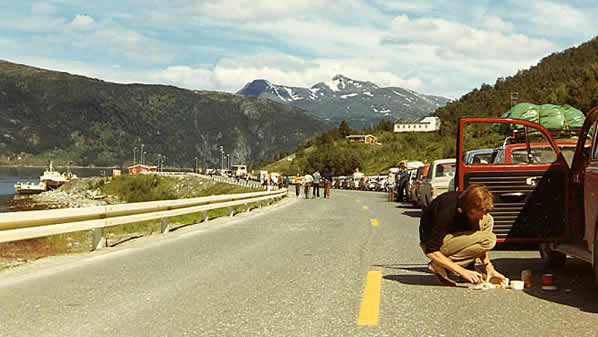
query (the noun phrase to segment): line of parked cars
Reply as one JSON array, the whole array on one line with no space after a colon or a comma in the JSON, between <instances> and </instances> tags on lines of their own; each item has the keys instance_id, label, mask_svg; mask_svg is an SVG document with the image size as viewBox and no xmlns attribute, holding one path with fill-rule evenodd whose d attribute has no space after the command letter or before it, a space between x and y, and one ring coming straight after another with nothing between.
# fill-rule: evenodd
<instances>
[{"instance_id":1,"label":"line of parked cars","mask_svg":"<svg viewBox=\"0 0 598 337\"><path fill-rule=\"evenodd\" d=\"M405 187L407 201L412 203L416 206L421 208L425 207L437 196L449 190L449 182L454 177L456 164L456 159L440 159L427 164L417 161L407 162L408 180ZM399 168L391 168L387 174L372 176L367 176L360 174L349 176L341 176L333 178L333 188L370 191L377 191L384 192L388 191L387 182L388 174L398 174Z\"/></svg>"}]
</instances>

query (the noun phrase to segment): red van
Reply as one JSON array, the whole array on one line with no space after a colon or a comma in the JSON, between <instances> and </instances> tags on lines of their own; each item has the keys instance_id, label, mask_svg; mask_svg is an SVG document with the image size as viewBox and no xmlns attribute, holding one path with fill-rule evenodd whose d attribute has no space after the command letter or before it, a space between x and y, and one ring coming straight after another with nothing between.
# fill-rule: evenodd
<instances>
[{"instance_id":1,"label":"red van","mask_svg":"<svg viewBox=\"0 0 598 337\"><path fill-rule=\"evenodd\" d=\"M541 255L550 266L556 267L565 262L567 254L593 264L594 275L598 282L598 233L596 229L598 222L598 106L587 114L583 127L579 130L547 130L539 124L523 120L503 118L460 118L457 145L457 171L455 177L456 190L462 191L471 183L482 183L492 192L495 199L495 208L491 213L494 218L494 230L499 242L539 242ZM485 148L495 148L494 160L487 164L465 164L462 155L468 151ZM501 147L506 155L507 151L516 152L517 160L497 160ZM571 157L570 144L575 144L575 151ZM508 124L509 128L496 126L500 124ZM509 134L500 133L511 129Z\"/></svg>"}]
</instances>

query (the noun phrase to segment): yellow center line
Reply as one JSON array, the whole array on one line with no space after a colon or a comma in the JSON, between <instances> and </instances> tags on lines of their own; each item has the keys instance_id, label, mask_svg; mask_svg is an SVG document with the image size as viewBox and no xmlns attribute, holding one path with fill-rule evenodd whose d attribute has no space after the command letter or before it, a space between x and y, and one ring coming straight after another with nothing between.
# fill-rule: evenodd
<instances>
[{"instance_id":1,"label":"yellow center line","mask_svg":"<svg viewBox=\"0 0 598 337\"><path fill-rule=\"evenodd\" d=\"M357 203L362 202L358 199L354 201Z\"/></svg>"},{"instance_id":2,"label":"yellow center line","mask_svg":"<svg viewBox=\"0 0 598 337\"><path fill-rule=\"evenodd\" d=\"M357 323L359 325L367 325L369 326L378 324L378 320L380 303L381 277L381 271L369 271L367 277L363 294L360 311Z\"/></svg>"},{"instance_id":3,"label":"yellow center line","mask_svg":"<svg viewBox=\"0 0 598 337\"><path fill-rule=\"evenodd\" d=\"M371 218L370 221L372 226L378 226L378 222L377 219L373 218Z\"/></svg>"},{"instance_id":4,"label":"yellow center line","mask_svg":"<svg viewBox=\"0 0 598 337\"><path fill-rule=\"evenodd\" d=\"M363 206L361 207L365 210L368 210L368 206Z\"/></svg>"}]
</instances>

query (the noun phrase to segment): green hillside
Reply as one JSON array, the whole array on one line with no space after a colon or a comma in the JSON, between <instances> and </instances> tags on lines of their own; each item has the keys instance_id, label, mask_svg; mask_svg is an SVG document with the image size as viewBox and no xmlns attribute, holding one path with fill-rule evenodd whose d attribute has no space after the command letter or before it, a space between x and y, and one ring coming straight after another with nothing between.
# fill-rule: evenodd
<instances>
[{"instance_id":1,"label":"green hillside","mask_svg":"<svg viewBox=\"0 0 598 337\"><path fill-rule=\"evenodd\" d=\"M196 156L201 167L221 167L220 145L230 154L233 163L249 163L271 158L277 153L293 150L296 144L328 128L329 124L298 108L258 98L208 91L192 91L165 85L119 84L53 71L0 61L0 164L11 165L45 164L50 158L58 165L70 162L74 165L95 166L131 165L136 146L139 161L141 144L144 145L146 163L157 164L159 158L166 158L166 165L194 167Z\"/></svg>"}]
</instances>

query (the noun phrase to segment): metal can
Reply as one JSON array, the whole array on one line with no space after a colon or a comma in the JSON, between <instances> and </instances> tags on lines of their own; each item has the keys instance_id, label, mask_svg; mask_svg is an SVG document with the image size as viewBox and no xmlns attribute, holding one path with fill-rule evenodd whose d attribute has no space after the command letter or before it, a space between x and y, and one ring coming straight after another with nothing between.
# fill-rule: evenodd
<instances>
[{"instance_id":1,"label":"metal can","mask_svg":"<svg viewBox=\"0 0 598 337\"><path fill-rule=\"evenodd\" d=\"M521 271L521 279L524 283L525 288L530 288L532 284L532 271L528 269Z\"/></svg>"}]
</instances>

